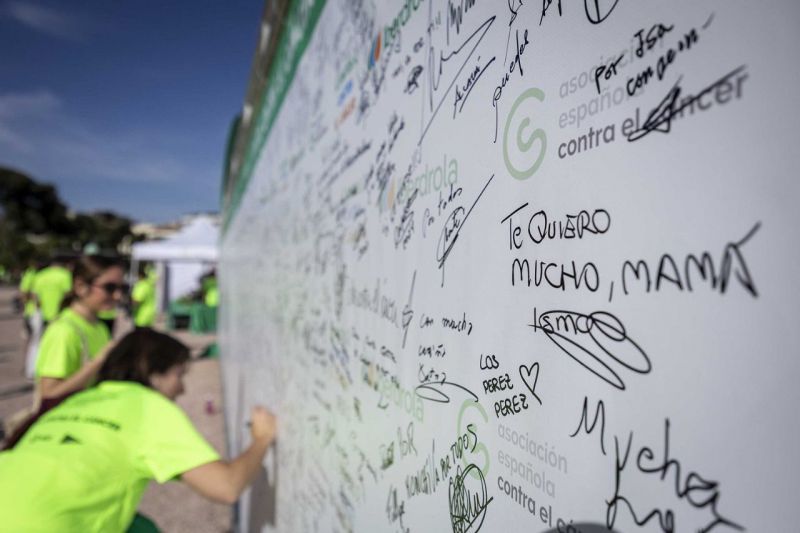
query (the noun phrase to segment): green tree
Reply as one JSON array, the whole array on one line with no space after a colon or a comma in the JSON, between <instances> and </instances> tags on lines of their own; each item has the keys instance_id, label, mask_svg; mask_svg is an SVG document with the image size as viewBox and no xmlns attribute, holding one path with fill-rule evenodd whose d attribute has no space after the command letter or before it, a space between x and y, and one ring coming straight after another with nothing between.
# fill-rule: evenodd
<instances>
[{"instance_id":1,"label":"green tree","mask_svg":"<svg viewBox=\"0 0 800 533\"><path fill-rule=\"evenodd\" d=\"M18 171L0 167L0 264L12 269L20 269L28 260L46 258L57 252L71 251L78 254L88 242L94 243L103 251L115 251L122 240L132 240L131 220L109 211L71 214L60 198L54 186L40 183Z\"/></svg>"},{"instance_id":2,"label":"green tree","mask_svg":"<svg viewBox=\"0 0 800 533\"><path fill-rule=\"evenodd\" d=\"M22 173L6 168L0 168L0 205L2 206L4 222L15 231L24 234L34 234L39 235L47 233L66 236L72 233L73 229L67 215L67 209L58 196L56 189L51 185L39 183Z\"/></svg>"}]
</instances>

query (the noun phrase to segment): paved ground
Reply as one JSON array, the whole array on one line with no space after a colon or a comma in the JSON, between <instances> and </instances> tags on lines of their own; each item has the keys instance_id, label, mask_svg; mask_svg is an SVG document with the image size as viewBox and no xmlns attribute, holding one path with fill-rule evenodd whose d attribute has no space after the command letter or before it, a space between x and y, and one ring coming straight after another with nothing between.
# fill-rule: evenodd
<instances>
[{"instance_id":1,"label":"paved ground","mask_svg":"<svg viewBox=\"0 0 800 533\"><path fill-rule=\"evenodd\" d=\"M195 494L182 483L173 482L162 485L151 483L140 506L140 511L154 520L165 533L220 533L230 531L232 512L229 506L210 503ZM30 404L32 385L23 375L24 360L21 316L14 314L10 304L15 290L9 287L0 287L0 418L5 418ZM224 429L218 359L195 359L185 380L186 392L178 401L207 440L224 456L225 452ZM214 336L189 334L180 331L176 336L198 353L213 340Z\"/></svg>"}]
</instances>

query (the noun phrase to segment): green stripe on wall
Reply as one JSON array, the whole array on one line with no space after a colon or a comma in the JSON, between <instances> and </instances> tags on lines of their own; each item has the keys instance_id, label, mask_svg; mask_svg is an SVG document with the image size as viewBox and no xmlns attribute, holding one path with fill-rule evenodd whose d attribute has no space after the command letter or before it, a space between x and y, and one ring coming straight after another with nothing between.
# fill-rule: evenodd
<instances>
[{"instance_id":1,"label":"green stripe on wall","mask_svg":"<svg viewBox=\"0 0 800 533\"><path fill-rule=\"evenodd\" d=\"M245 152L244 162L240 169L229 204L224 212L223 235L237 210L246 189L251 179L255 164L270 135L275 120L293 80L298 66L310 41L326 0L314 0L310 7L305 10L301 9L302 0L293 0L286 15L275 54L275 59L271 64L258 116ZM293 44L290 40L290 35L299 33L302 37Z\"/></svg>"}]
</instances>

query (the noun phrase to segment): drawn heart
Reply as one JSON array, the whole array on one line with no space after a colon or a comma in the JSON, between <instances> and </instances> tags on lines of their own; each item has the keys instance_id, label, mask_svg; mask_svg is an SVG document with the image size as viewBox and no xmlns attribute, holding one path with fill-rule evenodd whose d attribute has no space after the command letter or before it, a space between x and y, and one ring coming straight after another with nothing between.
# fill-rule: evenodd
<instances>
[{"instance_id":1,"label":"drawn heart","mask_svg":"<svg viewBox=\"0 0 800 533\"><path fill-rule=\"evenodd\" d=\"M519 369L519 373L522 380L535 399L538 401L541 406L542 402L535 391L536 385L538 380L540 367L538 361L528 367L525 365L520 365Z\"/></svg>"}]
</instances>

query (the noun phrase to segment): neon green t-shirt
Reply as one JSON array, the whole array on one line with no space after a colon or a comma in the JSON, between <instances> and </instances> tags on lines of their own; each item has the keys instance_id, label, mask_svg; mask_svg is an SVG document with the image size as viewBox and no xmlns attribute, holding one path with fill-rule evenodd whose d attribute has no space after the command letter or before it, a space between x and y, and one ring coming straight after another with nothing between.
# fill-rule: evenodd
<instances>
[{"instance_id":1,"label":"neon green t-shirt","mask_svg":"<svg viewBox=\"0 0 800 533\"><path fill-rule=\"evenodd\" d=\"M72 286L72 277L70 272L66 268L59 266L50 266L39 271L36 275L33 281L32 292L34 292L39 300L41 312L44 320L49 322L53 320L58 314L61 301L65 294L69 292Z\"/></svg>"},{"instance_id":2,"label":"neon green t-shirt","mask_svg":"<svg viewBox=\"0 0 800 533\"><path fill-rule=\"evenodd\" d=\"M207 290L204 300L205 305L212 307L217 307L219 302L219 293L217 285L215 284Z\"/></svg>"},{"instance_id":3,"label":"neon green t-shirt","mask_svg":"<svg viewBox=\"0 0 800 533\"><path fill-rule=\"evenodd\" d=\"M157 392L138 383L109 381L75 395L43 416L27 433L13 450L0 453L0 501L3 505L2 529L17 532L123 532L130 524L149 479L164 483L196 467L218 460L219 456L198 432L186 415L176 404Z\"/></svg>"},{"instance_id":4,"label":"neon green t-shirt","mask_svg":"<svg viewBox=\"0 0 800 533\"><path fill-rule=\"evenodd\" d=\"M154 279L148 277L137 281L133 288L131 298L138 306L135 313L134 320L135 326L144 327L152 326L155 321L156 313L156 306L155 283Z\"/></svg>"},{"instance_id":5,"label":"neon green t-shirt","mask_svg":"<svg viewBox=\"0 0 800 533\"><path fill-rule=\"evenodd\" d=\"M58 318L47 327L41 340L36 365L36 376L65 379L80 369L84 361L84 356L91 359L111 340L107 328L100 322L91 323L71 309L66 308Z\"/></svg>"},{"instance_id":6,"label":"neon green t-shirt","mask_svg":"<svg viewBox=\"0 0 800 533\"><path fill-rule=\"evenodd\" d=\"M24 272L20 282L19 289L21 293L28 293L32 292L33 284L36 274L36 268L28 268ZM32 299L26 302L24 310L24 316L28 317L33 315L36 310L36 304Z\"/></svg>"},{"instance_id":7,"label":"neon green t-shirt","mask_svg":"<svg viewBox=\"0 0 800 533\"><path fill-rule=\"evenodd\" d=\"M117 308L110 308L112 309L102 310L98 311L97 315L99 319L108 320L115 319L118 314Z\"/></svg>"}]
</instances>

